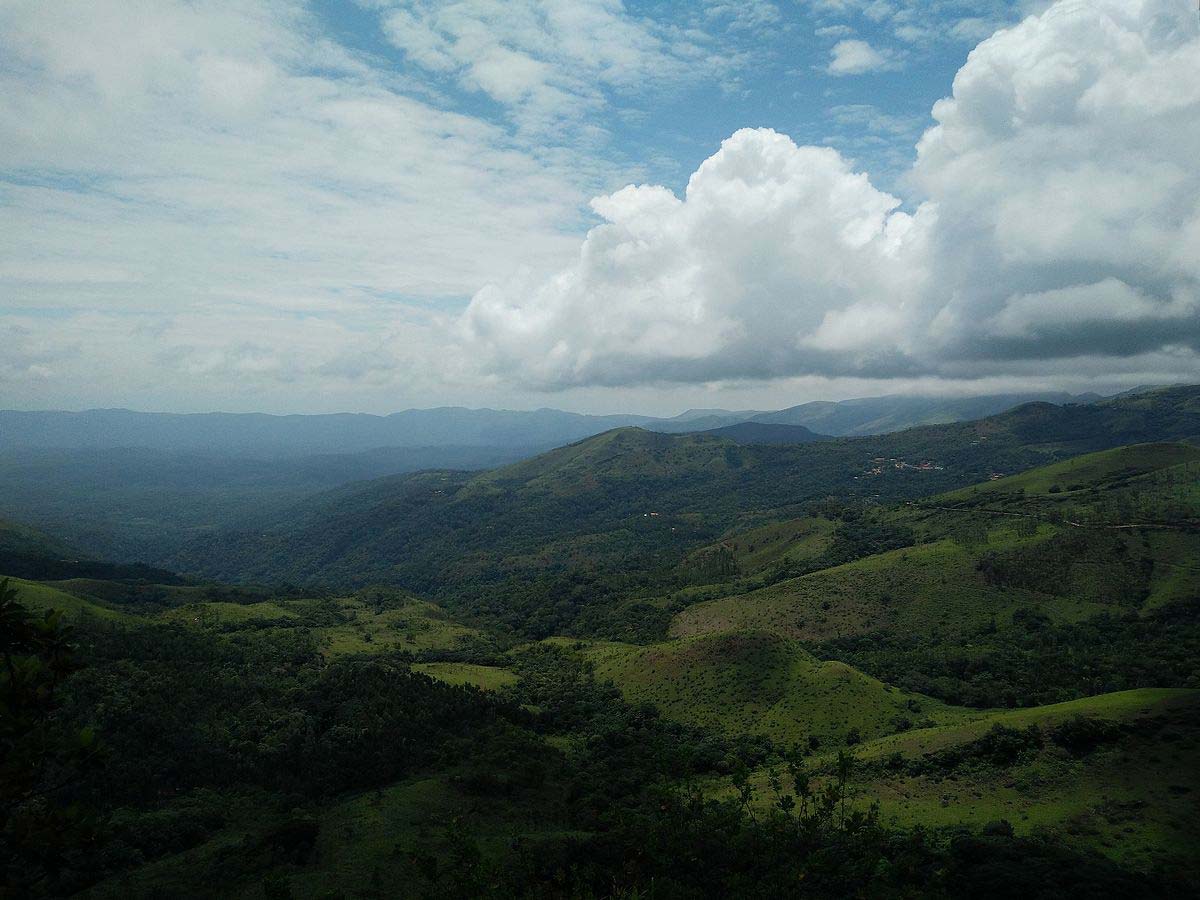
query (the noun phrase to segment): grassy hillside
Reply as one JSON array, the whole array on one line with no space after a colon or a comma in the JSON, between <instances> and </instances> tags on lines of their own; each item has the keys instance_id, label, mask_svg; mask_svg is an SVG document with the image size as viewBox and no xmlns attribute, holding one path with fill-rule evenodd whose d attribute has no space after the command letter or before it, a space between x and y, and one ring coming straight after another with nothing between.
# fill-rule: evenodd
<instances>
[{"instance_id":1,"label":"grassy hillside","mask_svg":"<svg viewBox=\"0 0 1200 900\"><path fill-rule=\"evenodd\" d=\"M412 670L424 673L435 679L453 685L470 685L485 690L496 690L513 685L518 681L518 677L510 670L502 667L456 662L433 662L415 664Z\"/></svg>"},{"instance_id":2,"label":"grassy hillside","mask_svg":"<svg viewBox=\"0 0 1200 900\"><path fill-rule=\"evenodd\" d=\"M604 607L637 591L660 592L680 579L676 566L688 553L717 539L747 515L773 511L775 517L827 495L888 501L925 496L1094 450L1139 440L1175 440L1200 434L1200 388L1182 388L1084 406L1033 404L977 422L918 428L896 434L795 445L743 445L703 435L672 436L621 428L515 465L474 476L426 474L358 484L298 507L272 527L251 533L219 533L200 539L170 561L183 569L221 578L350 584L382 581L431 595L455 609L492 618L536 636L577 629L587 607Z\"/></svg>"},{"instance_id":3,"label":"grassy hillside","mask_svg":"<svg viewBox=\"0 0 1200 900\"><path fill-rule=\"evenodd\" d=\"M992 586L977 569L980 549L963 547L948 539L894 551L786 581L756 591L699 604L682 611L671 624L671 635L682 637L740 629L768 630L797 639L815 641L883 630L928 633L934 629L962 635L991 623L1009 621L1017 610L1032 604L1055 619L1076 619L1102 612L1105 606L1087 598L1060 598L1025 589L1008 590ZM983 547L1021 547L1017 539L999 535Z\"/></svg>"},{"instance_id":4,"label":"grassy hillside","mask_svg":"<svg viewBox=\"0 0 1200 900\"><path fill-rule=\"evenodd\" d=\"M251 535L222 535L203 546L203 560L241 576L327 578L332 586L233 587L110 567L15 583L30 611L65 608L75 633L50 635L8 605L0 700L26 717L6 731L6 772L31 772L26 799L0 811L2 870L47 895L316 897L407 892L415 896L789 896L798 884L817 896L983 897L997 885L1018 896L1193 896L1200 877L1194 850L1200 783L1200 452L1178 439L1197 435L1199 393L1189 388L1082 407L1028 406L989 420L873 438L772 446L622 429L483 475L432 471L342 488ZM1106 443L1129 434L1153 441L1114 449Z\"/></svg>"},{"instance_id":5,"label":"grassy hillside","mask_svg":"<svg viewBox=\"0 0 1200 900\"><path fill-rule=\"evenodd\" d=\"M1040 704L1129 687L1200 684L1200 566L1200 499L1197 495L1197 451L1190 446L1154 444L1103 452L898 507L869 509L834 527L832 547L847 533L909 535L911 545L739 592L750 579L731 575L719 589L728 595L683 607L670 624L670 634L682 638L740 630L767 631L803 642L820 657L844 661L889 683L955 703L980 706ZM723 541L728 548L765 532L758 529ZM781 531L802 526L798 521L775 526Z\"/></svg>"},{"instance_id":6,"label":"grassy hillside","mask_svg":"<svg viewBox=\"0 0 1200 900\"><path fill-rule=\"evenodd\" d=\"M1076 494L1081 491L1109 490L1130 487L1132 480L1164 470L1179 467L1180 483L1194 483L1200 462L1200 447L1179 443L1156 443L1135 445L1084 455L1026 472L976 485L931 499L929 503L966 504L983 499L1003 502L1006 498L1021 497L1028 500L1029 495L1045 495L1042 499L1051 499L1051 495ZM1060 499L1071 501L1078 499L1067 496Z\"/></svg>"},{"instance_id":7,"label":"grassy hillside","mask_svg":"<svg viewBox=\"0 0 1200 900\"><path fill-rule=\"evenodd\" d=\"M729 735L748 734L765 736L782 745L808 743L811 737L822 743L845 744L848 734L860 738L877 737L918 720L939 723L956 721L964 714L928 698L896 690L840 662L817 660L795 641L768 632L744 630L708 634L644 647L602 643L589 646L581 652L593 664L598 678L612 681L631 703L650 703L667 716L683 723L715 729Z\"/></svg>"},{"instance_id":8,"label":"grassy hillside","mask_svg":"<svg viewBox=\"0 0 1200 900\"><path fill-rule=\"evenodd\" d=\"M812 642L870 632L967 634L992 623L1007 624L1017 610L1032 608L1054 621L1071 621L1102 613L1155 608L1196 591L1194 559L1200 558L1200 530L1192 524L1200 518L1200 449L1180 444L1150 444L1096 453L892 509L870 510L867 519L886 526L907 528L920 543L685 609L673 622L672 633L681 637L737 628L767 629ZM794 530L805 536L806 519L726 538L724 546L769 546L768 535ZM787 541L771 552L787 555Z\"/></svg>"},{"instance_id":9,"label":"grassy hillside","mask_svg":"<svg viewBox=\"0 0 1200 900\"><path fill-rule=\"evenodd\" d=\"M7 578L9 587L18 591L21 602L36 613L43 613L50 610L60 610L64 612L69 622L78 623L83 616L111 622L136 622L137 617L96 600L83 597L61 590L51 585L17 578Z\"/></svg>"},{"instance_id":10,"label":"grassy hillside","mask_svg":"<svg viewBox=\"0 0 1200 900\"><path fill-rule=\"evenodd\" d=\"M803 517L769 524L733 533L727 538L694 551L681 564L681 570L698 581L719 581L727 577L757 575L787 561L798 564L806 564L821 559L830 549L836 522L820 517Z\"/></svg>"},{"instance_id":11,"label":"grassy hillside","mask_svg":"<svg viewBox=\"0 0 1200 900\"><path fill-rule=\"evenodd\" d=\"M884 819L902 827L971 824L979 826L1004 818L1020 833L1055 832L1071 844L1099 852L1139 869L1177 865L1198 872L1192 836L1200 821L1194 797L1200 789L1200 692L1141 690L1106 695L1035 709L1000 713L963 726L883 739L863 749L864 758L883 762L868 769L860 791L878 799ZM957 762L950 750L979 745L994 726L1025 730L1035 726L1041 734L1006 767L968 758ZM1096 743L1063 746L1074 724L1075 732L1092 736Z\"/></svg>"},{"instance_id":12,"label":"grassy hillside","mask_svg":"<svg viewBox=\"0 0 1200 900\"><path fill-rule=\"evenodd\" d=\"M1143 689L1103 695L1030 709L981 712L955 723L879 737L854 748L858 776L854 803L861 809L878 802L882 821L901 828L981 827L1004 820L1020 835L1045 835L1143 870L1169 867L1200 874L1191 837L1200 823L1194 796L1200 788L1200 691ZM773 800L765 771L755 778L763 807ZM833 767L833 756L817 754L809 765L818 772Z\"/></svg>"},{"instance_id":13,"label":"grassy hillside","mask_svg":"<svg viewBox=\"0 0 1200 900\"><path fill-rule=\"evenodd\" d=\"M453 621L436 605L393 591L367 589L354 595L336 598L302 599L280 598L262 602L238 603L223 601L190 602L164 612L160 619L218 632L233 632L244 629L301 632L314 640L317 648L327 659L356 653L384 653L391 651L418 653L453 650L472 645L482 637L478 630Z\"/></svg>"}]
</instances>

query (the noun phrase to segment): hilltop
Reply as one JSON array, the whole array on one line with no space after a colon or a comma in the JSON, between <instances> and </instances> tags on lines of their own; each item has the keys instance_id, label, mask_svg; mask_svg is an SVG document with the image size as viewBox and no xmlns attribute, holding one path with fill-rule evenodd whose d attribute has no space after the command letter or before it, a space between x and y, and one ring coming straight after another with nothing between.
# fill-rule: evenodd
<instances>
[{"instance_id":1,"label":"hilltop","mask_svg":"<svg viewBox=\"0 0 1200 900\"><path fill-rule=\"evenodd\" d=\"M930 698L896 690L842 662L818 660L796 641L773 632L742 629L704 634L646 646L598 643L578 651L594 666L598 678L612 681L632 703L648 703L675 720L718 730L729 735L762 735L782 745L841 745L850 734L865 739L892 733L900 720L921 720L931 726L960 720L964 714Z\"/></svg>"}]
</instances>

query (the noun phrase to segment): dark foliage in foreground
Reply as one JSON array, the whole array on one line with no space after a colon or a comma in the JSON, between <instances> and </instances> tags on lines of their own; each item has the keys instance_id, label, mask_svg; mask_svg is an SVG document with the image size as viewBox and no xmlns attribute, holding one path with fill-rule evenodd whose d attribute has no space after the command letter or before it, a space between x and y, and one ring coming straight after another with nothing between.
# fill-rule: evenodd
<instances>
[{"instance_id":1,"label":"dark foliage in foreground","mask_svg":"<svg viewBox=\"0 0 1200 900\"><path fill-rule=\"evenodd\" d=\"M11 813L4 821L5 886L10 896L58 895L204 842L222 831L238 808L252 803L267 826L243 841L210 888L263 871L267 889L286 891L278 866L305 867L313 857L324 802L420 773L447 772L466 794L517 804L535 797L544 826L498 853L482 851L469 822L458 822L408 854L408 877L419 877L429 897L770 897L1045 896L1144 896L1149 885L1162 897L1169 886L1135 879L1110 863L1002 834L989 837L892 832L847 804L854 763L846 754L826 773L807 772L802 754L771 747L759 739L732 741L661 719L652 709L632 707L571 654L541 645L516 656L521 682L502 696L442 684L410 671L403 656L354 657L325 665L302 636L206 634L174 626L123 628L89 623L80 634L88 668L54 688L77 665L52 617L36 624L8 592L5 657L51 681L40 705L27 703L13 679L3 681L8 708L30 710L23 719L9 719L4 738L6 789L12 788L13 762L44 786L53 771L60 793L24 809L24 830L58 828L57 854L33 858ZM754 814L748 771L772 761L773 812ZM706 800L692 785L717 774L731 778L737 794L726 801ZM79 756L79 721L94 721L105 738L103 755ZM1097 738L1080 725L1062 740L1082 747ZM571 739L577 749L565 756L544 741L553 735ZM985 751L1004 756L1014 738L996 734Z\"/></svg>"}]
</instances>

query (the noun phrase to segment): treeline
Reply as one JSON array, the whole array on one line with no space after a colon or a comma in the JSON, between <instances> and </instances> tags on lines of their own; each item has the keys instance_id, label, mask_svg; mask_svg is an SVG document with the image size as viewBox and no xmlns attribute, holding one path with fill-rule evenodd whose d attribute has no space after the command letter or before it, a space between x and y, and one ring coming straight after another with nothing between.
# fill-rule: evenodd
<instances>
[{"instance_id":1,"label":"treeline","mask_svg":"<svg viewBox=\"0 0 1200 900\"><path fill-rule=\"evenodd\" d=\"M983 708L1036 706L1126 689L1149 687L1200 687L1200 604L1191 599L1144 613L1105 614L1077 623L1056 623L1034 608L1019 609L1005 628L990 624L971 636L881 632L836 639L813 646L820 656L842 660L878 678L905 689L933 696L952 704Z\"/></svg>"}]
</instances>

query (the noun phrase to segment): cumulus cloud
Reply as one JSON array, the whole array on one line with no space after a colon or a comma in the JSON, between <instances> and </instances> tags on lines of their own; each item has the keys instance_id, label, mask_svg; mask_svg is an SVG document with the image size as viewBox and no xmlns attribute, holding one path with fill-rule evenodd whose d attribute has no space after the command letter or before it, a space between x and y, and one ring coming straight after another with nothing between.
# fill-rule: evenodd
<instances>
[{"instance_id":1,"label":"cumulus cloud","mask_svg":"<svg viewBox=\"0 0 1200 900\"><path fill-rule=\"evenodd\" d=\"M955 79L953 95L934 106L935 125L921 139L912 178L936 202L939 221L931 249L933 266L947 289L931 297L931 335L964 368L979 356L995 359L1045 353L1044 336L1061 356L1126 356L1173 344L1193 352L1200 346L1200 318L1195 305L1200 259L1195 251L1200 205L1200 33L1195 12L1185 0L1092 0L1084 2L1062 2L979 45ZM1073 329L1029 317L1038 304L1056 308L1073 321ZM1027 341L1011 340L1020 321Z\"/></svg>"},{"instance_id":2,"label":"cumulus cloud","mask_svg":"<svg viewBox=\"0 0 1200 900\"><path fill-rule=\"evenodd\" d=\"M836 76L855 75L891 69L898 67L898 62L892 54L876 49L867 42L859 39L845 39L836 43L831 50L831 57L826 69L827 73Z\"/></svg>"},{"instance_id":3,"label":"cumulus cloud","mask_svg":"<svg viewBox=\"0 0 1200 900\"><path fill-rule=\"evenodd\" d=\"M821 329L824 314L848 295L864 299L854 312L876 317L886 313L873 298L889 296L898 307L922 275L900 264L910 245L922 242L911 216L897 210L899 200L877 190L833 149L796 146L789 138L766 129L734 133L692 176L682 200L663 187L630 187L592 202L594 210L607 222L588 233L577 265L546 282L485 288L474 297L462 323L469 341L487 348L493 366L522 373L543 386L614 383L640 379L701 380L723 377L773 377L798 371L807 359L821 358L828 368L872 368L876 352L833 324Z\"/></svg>"},{"instance_id":4,"label":"cumulus cloud","mask_svg":"<svg viewBox=\"0 0 1200 900\"><path fill-rule=\"evenodd\" d=\"M1200 373L1200 80L1200 26L1188 0L1064 0L979 44L955 78L952 95L937 104L909 178L919 204L907 212L831 149L800 146L768 129L738 131L695 171L682 198L659 186L630 187L592 203L604 221L587 235L576 263L551 279L490 286L476 294L460 323L463 340L487 371L543 388L807 375L971 378L1053 372L1155 371L1184 378Z\"/></svg>"}]
</instances>

